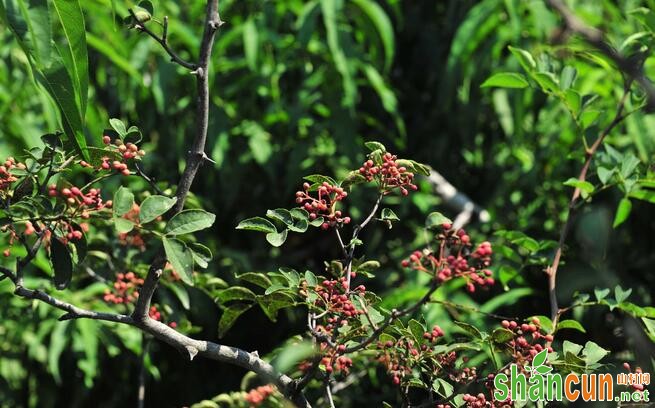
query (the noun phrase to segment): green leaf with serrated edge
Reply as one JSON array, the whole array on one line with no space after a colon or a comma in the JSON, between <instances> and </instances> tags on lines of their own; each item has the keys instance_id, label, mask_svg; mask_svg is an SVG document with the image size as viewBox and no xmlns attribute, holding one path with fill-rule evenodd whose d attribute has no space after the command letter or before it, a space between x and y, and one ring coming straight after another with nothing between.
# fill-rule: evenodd
<instances>
[{"instance_id":1,"label":"green leaf with serrated edge","mask_svg":"<svg viewBox=\"0 0 655 408\"><path fill-rule=\"evenodd\" d=\"M604 349L597 344L591 341L587 341L582 351L582 356L587 365L595 364L608 354L609 354L609 350Z\"/></svg>"},{"instance_id":2,"label":"green leaf with serrated edge","mask_svg":"<svg viewBox=\"0 0 655 408\"><path fill-rule=\"evenodd\" d=\"M126 125L119 119L114 118L110 118L112 119L109 119L110 126L111 126L113 130L117 132L121 139L124 138L127 133Z\"/></svg>"},{"instance_id":3,"label":"green leaf with serrated edge","mask_svg":"<svg viewBox=\"0 0 655 408\"><path fill-rule=\"evenodd\" d=\"M147 223L162 215L172 208L176 202L176 198L172 198L160 195L154 195L146 198L142 203L140 207L139 218L141 224Z\"/></svg>"},{"instance_id":4,"label":"green leaf with serrated edge","mask_svg":"<svg viewBox=\"0 0 655 408\"><path fill-rule=\"evenodd\" d=\"M291 216L295 219L298 220L308 220L309 216L309 214L305 209L301 208L292 208L290 211Z\"/></svg>"},{"instance_id":5,"label":"green leaf with serrated edge","mask_svg":"<svg viewBox=\"0 0 655 408\"><path fill-rule=\"evenodd\" d=\"M514 338L514 333L511 331L507 329L501 328L496 328L492 333L492 340L497 343L505 343L510 340Z\"/></svg>"},{"instance_id":6,"label":"green leaf with serrated edge","mask_svg":"<svg viewBox=\"0 0 655 408\"><path fill-rule=\"evenodd\" d=\"M113 199L113 205L112 205L114 216L118 217L122 216L128 212L133 209L134 203L134 196L132 192L128 189L121 186L115 193Z\"/></svg>"},{"instance_id":7,"label":"green leaf with serrated edge","mask_svg":"<svg viewBox=\"0 0 655 408\"><path fill-rule=\"evenodd\" d=\"M257 302L261 308L270 320L274 322L276 321L277 314L279 310L285 308L295 306L296 303L290 295L284 292L279 291L263 296L257 296Z\"/></svg>"},{"instance_id":8,"label":"green leaf with serrated edge","mask_svg":"<svg viewBox=\"0 0 655 408\"><path fill-rule=\"evenodd\" d=\"M533 316L529 319L532 320L532 318L536 318L539 320L539 324L540 326L545 332L550 333L553 331L553 323L551 319L549 317L541 315L536 315L538 316Z\"/></svg>"},{"instance_id":9,"label":"green leaf with serrated edge","mask_svg":"<svg viewBox=\"0 0 655 408\"><path fill-rule=\"evenodd\" d=\"M290 231L302 233L306 231L307 230L309 225L308 221L304 219L299 219L301 220L297 220L293 223L294 224L287 227Z\"/></svg>"},{"instance_id":10,"label":"green leaf with serrated edge","mask_svg":"<svg viewBox=\"0 0 655 408\"><path fill-rule=\"evenodd\" d=\"M571 353L574 355L578 355L583 348L583 346L573 343L567 340L566 339L563 343L563 352L566 353Z\"/></svg>"},{"instance_id":11,"label":"green leaf with serrated edge","mask_svg":"<svg viewBox=\"0 0 655 408\"><path fill-rule=\"evenodd\" d=\"M610 291L609 287L604 289L594 289L594 293L597 300L599 302L601 301L609 295Z\"/></svg>"},{"instance_id":12,"label":"green leaf with serrated edge","mask_svg":"<svg viewBox=\"0 0 655 408\"><path fill-rule=\"evenodd\" d=\"M355 171L350 171L340 184L344 189L348 189L354 185L365 183L367 182L366 178L357 170L353 170Z\"/></svg>"},{"instance_id":13,"label":"green leaf with serrated edge","mask_svg":"<svg viewBox=\"0 0 655 408\"><path fill-rule=\"evenodd\" d=\"M193 256L190 250L186 247L184 243L174 238L163 237L162 241L167 258L176 272L186 284L193 285L193 267L194 265Z\"/></svg>"},{"instance_id":14,"label":"green leaf with serrated edge","mask_svg":"<svg viewBox=\"0 0 655 408\"><path fill-rule=\"evenodd\" d=\"M526 88L529 84L525 77L521 74L508 72L503 72L492 75L479 86L483 88L490 87L513 88Z\"/></svg>"},{"instance_id":15,"label":"green leaf with serrated edge","mask_svg":"<svg viewBox=\"0 0 655 408\"><path fill-rule=\"evenodd\" d=\"M324 220L324 218L322 217L317 217L317 218L313 220L308 224L314 227L319 227L323 224Z\"/></svg>"},{"instance_id":16,"label":"green leaf with serrated edge","mask_svg":"<svg viewBox=\"0 0 655 408\"><path fill-rule=\"evenodd\" d=\"M337 184L336 182L332 177L316 174L313 175L305 176L304 179L312 183L319 184L326 182L331 185L334 186L338 185Z\"/></svg>"},{"instance_id":17,"label":"green leaf with serrated edge","mask_svg":"<svg viewBox=\"0 0 655 408\"><path fill-rule=\"evenodd\" d=\"M212 259L213 255L210 249L206 246L202 244L194 242L188 245L192 253L195 263L200 267L204 269L208 267L209 263Z\"/></svg>"},{"instance_id":18,"label":"green leaf with serrated edge","mask_svg":"<svg viewBox=\"0 0 655 408\"><path fill-rule=\"evenodd\" d=\"M614 290L616 302L621 303L629 297L632 291L633 290L629 288L625 290L619 285L617 285Z\"/></svg>"},{"instance_id":19,"label":"green leaf with serrated edge","mask_svg":"<svg viewBox=\"0 0 655 408\"><path fill-rule=\"evenodd\" d=\"M288 230L284 230L281 232L273 232L269 233L266 235L266 239L272 246L277 247L281 246L286 240L288 232Z\"/></svg>"},{"instance_id":20,"label":"green leaf with serrated edge","mask_svg":"<svg viewBox=\"0 0 655 408\"><path fill-rule=\"evenodd\" d=\"M313 272L309 271L306 271L304 275L305 279L307 283L310 287L314 287L318 284L318 280L316 276Z\"/></svg>"},{"instance_id":21,"label":"green leaf with serrated edge","mask_svg":"<svg viewBox=\"0 0 655 408\"><path fill-rule=\"evenodd\" d=\"M578 321L574 320L562 320L564 321L560 321L557 325L557 331L558 331L562 329L570 329L577 330L583 333L586 333L586 330L584 328Z\"/></svg>"},{"instance_id":22,"label":"green leaf with serrated edge","mask_svg":"<svg viewBox=\"0 0 655 408\"><path fill-rule=\"evenodd\" d=\"M220 339L224 336L235 323L239 316L251 308L253 304L251 303L247 304L243 304L237 303L238 304L233 304L223 310L223 312L219 321L218 333Z\"/></svg>"},{"instance_id":23,"label":"green leaf with serrated edge","mask_svg":"<svg viewBox=\"0 0 655 408\"><path fill-rule=\"evenodd\" d=\"M264 289L268 289L272 285L272 281L265 274L261 273L252 272L248 272L237 276L238 279L258 286Z\"/></svg>"},{"instance_id":24,"label":"green leaf with serrated edge","mask_svg":"<svg viewBox=\"0 0 655 408\"><path fill-rule=\"evenodd\" d=\"M381 219L383 220L394 221L398 221L400 220L396 214L392 210L387 208L383 208L381 212Z\"/></svg>"},{"instance_id":25,"label":"green leaf with serrated edge","mask_svg":"<svg viewBox=\"0 0 655 408\"><path fill-rule=\"evenodd\" d=\"M617 208L613 223L613 228L616 228L625 222L629 216L632 208L632 203L629 198L625 198L621 199Z\"/></svg>"},{"instance_id":26,"label":"green leaf with serrated edge","mask_svg":"<svg viewBox=\"0 0 655 408\"><path fill-rule=\"evenodd\" d=\"M533 367L537 367L543 365L547 359L548 351L547 349L542 350L542 351L535 355L532 361L532 365Z\"/></svg>"},{"instance_id":27,"label":"green leaf with serrated edge","mask_svg":"<svg viewBox=\"0 0 655 408\"><path fill-rule=\"evenodd\" d=\"M243 230L249 230L270 233L276 232L275 226L269 221L261 217L252 217L254 218L249 218L240 222L236 229Z\"/></svg>"},{"instance_id":28,"label":"green leaf with serrated edge","mask_svg":"<svg viewBox=\"0 0 655 408\"><path fill-rule=\"evenodd\" d=\"M69 285L72 278L73 266L71 254L67 246L61 242L58 238L54 237L51 239L50 252L50 259L54 275L54 281L55 287L59 290L65 289Z\"/></svg>"},{"instance_id":29,"label":"green leaf with serrated edge","mask_svg":"<svg viewBox=\"0 0 655 408\"><path fill-rule=\"evenodd\" d=\"M604 167L598 167L597 170L597 174L602 184L605 185L610 181L615 172L614 169L608 169Z\"/></svg>"},{"instance_id":30,"label":"green leaf with serrated edge","mask_svg":"<svg viewBox=\"0 0 655 408\"><path fill-rule=\"evenodd\" d=\"M130 220L124 218L118 217L114 217L113 219L115 228L118 233L127 233L133 230L135 226L134 222Z\"/></svg>"},{"instance_id":31,"label":"green leaf with serrated edge","mask_svg":"<svg viewBox=\"0 0 655 408\"><path fill-rule=\"evenodd\" d=\"M272 210L267 210L266 216L272 219L278 220L284 223L285 225L290 226L294 223L293 217L289 210L284 209L282 208Z\"/></svg>"},{"instance_id":32,"label":"green leaf with serrated edge","mask_svg":"<svg viewBox=\"0 0 655 408\"><path fill-rule=\"evenodd\" d=\"M381 143L373 141L368 141L370 142L365 142L364 144L370 151L374 151L379 150L383 152L385 152L387 151L385 146Z\"/></svg>"},{"instance_id":33,"label":"green leaf with serrated edge","mask_svg":"<svg viewBox=\"0 0 655 408\"><path fill-rule=\"evenodd\" d=\"M451 224L452 226L452 221L439 212L433 212L428 215L426 219L425 226L428 229L435 229L442 228L442 224Z\"/></svg>"},{"instance_id":34,"label":"green leaf with serrated edge","mask_svg":"<svg viewBox=\"0 0 655 408\"><path fill-rule=\"evenodd\" d=\"M449 398L453 394L454 388L451 384L440 378L438 378L433 381L432 387L434 391L444 398Z\"/></svg>"},{"instance_id":35,"label":"green leaf with serrated edge","mask_svg":"<svg viewBox=\"0 0 655 408\"><path fill-rule=\"evenodd\" d=\"M233 286L215 293L216 295L215 301L220 305L223 305L229 302L233 301L250 302L254 302L257 297L255 293L245 287Z\"/></svg>"},{"instance_id":36,"label":"green leaf with serrated edge","mask_svg":"<svg viewBox=\"0 0 655 408\"><path fill-rule=\"evenodd\" d=\"M463 330L469 335L473 337L473 338L482 339L483 335L482 334L477 328L470 324L463 322L457 321L452 322Z\"/></svg>"},{"instance_id":37,"label":"green leaf with serrated edge","mask_svg":"<svg viewBox=\"0 0 655 408\"><path fill-rule=\"evenodd\" d=\"M174 215L168 222L164 231L165 235L181 235L198 231L203 230L212 226L216 217L215 215L206 211L198 209L191 209L182 211Z\"/></svg>"},{"instance_id":38,"label":"green leaf with serrated edge","mask_svg":"<svg viewBox=\"0 0 655 408\"><path fill-rule=\"evenodd\" d=\"M422 341L423 335L427 330L426 329L424 325L418 321L414 319L411 319L408 323L408 327L417 342L418 342Z\"/></svg>"}]
</instances>

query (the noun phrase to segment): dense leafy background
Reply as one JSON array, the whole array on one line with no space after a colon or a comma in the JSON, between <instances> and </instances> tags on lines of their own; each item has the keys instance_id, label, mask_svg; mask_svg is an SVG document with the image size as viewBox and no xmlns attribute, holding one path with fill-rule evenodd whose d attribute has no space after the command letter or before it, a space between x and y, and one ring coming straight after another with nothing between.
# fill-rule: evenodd
<instances>
[{"instance_id":1,"label":"dense leafy background","mask_svg":"<svg viewBox=\"0 0 655 408\"><path fill-rule=\"evenodd\" d=\"M333 238L319 232L290 237L281 249L271 249L257 234L233 230L241 219L264 213L269 208L290 207L303 175L314 173L342 176L364 159L363 141L379 140L402 155L429 164L491 214L491 221L470 226L476 238L492 237L493 242L503 241L494 231L516 229L538 240L557 240L571 190L562 182L577 175L583 155L582 134L594 135L598 128L577 123L558 99L531 86L522 90L479 86L495 72L524 72L508 46L525 48L535 56L540 70L551 72L560 83L570 83L571 67L578 72L572 86L582 95L599 95L590 110L598 111L598 127L609 121L622 90L621 75L602 58L579 42L561 37L557 18L541 1L497 0L469 1L292 0L288 1L221 1L221 17L228 22L220 30L212 62L211 82L212 98L208 152L216 164L204 166L193 190L198 200L218 217L213 229L201 238L216 255L207 273L230 283L242 272L275 270L282 265L321 272L324 260L340 256ZM93 322L56 323L57 313L42 305L26 310L27 303L11 296L9 282L0 282L0 406L90 406L134 405L142 339L138 333ZM88 145L97 145L109 118L115 117L139 126L145 132L145 169L159 180L175 183L193 132L193 77L172 63L152 40L114 24L110 1L82 1L87 30L89 77L85 135ZM641 305L652 305L655 259L652 236L655 226L650 202L635 200L629 219L617 229L611 228L622 190L613 188L596 195L574 224L559 281L560 302L567 305L575 292L620 285L633 288L631 300ZM2 26L0 52L0 153L17 155L40 142L40 135L58 129L55 106L33 81L26 58L8 30ZM455 217L425 181L420 192L394 210L404 220L390 231L378 227L365 233L366 253L383 263L373 286L392 303L415 299L417 282L398 268L399 261L422 242L420 229L426 214L437 209ZM156 343L151 346L146 400L149 406L182 406L240 387L242 375L235 368L206 361L188 362L172 349ZM649 17L637 8L654 6L651 1L577 1L575 11L591 24L604 30L614 46L626 52L650 49L653 39ZM509 316L548 314L544 258L552 255L547 249L536 254L524 248L513 262L509 256L496 261L508 278L507 290L494 308ZM588 333L566 333L572 340L590 338L611 351L617 360L634 359L647 368L655 350L636 319L598 307L575 314ZM283 313L275 324L254 307L244 315L222 341L266 354L303 329L302 313ZM155 16L170 16L170 44L185 57L196 56L204 2L155 1ZM611 134L607 142L618 151L638 157L643 175L655 152L654 117L637 112ZM220 309L198 289L190 289L189 320L200 328L196 336L216 340ZM380 399L393 400L390 383L381 374L352 387L375 388ZM482 303L504 292L499 288L473 300L457 291L440 295L464 304ZM441 305L431 305L425 319L448 328L449 315ZM364 190L352 196L354 217L375 199ZM84 301L101 295L103 287L88 285L70 297ZM352 392L340 402L347 406L360 406L371 394ZM470 321L482 327L496 322L474 314ZM126 4L116 0L116 13L126 15ZM164 290L175 308L178 301ZM646 60L647 73L654 61Z\"/></svg>"}]
</instances>

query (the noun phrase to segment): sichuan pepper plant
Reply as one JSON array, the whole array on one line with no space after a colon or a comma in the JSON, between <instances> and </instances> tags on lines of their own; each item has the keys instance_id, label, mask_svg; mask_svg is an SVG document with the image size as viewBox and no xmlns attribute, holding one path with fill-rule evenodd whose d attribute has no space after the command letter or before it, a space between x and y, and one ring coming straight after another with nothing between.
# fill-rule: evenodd
<instances>
[{"instance_id":1,"label":"sichuan pepper plant","mask_svg":"<svg viewBox=\"0 0 655 408\"><path fill-rule=\"evenodd\" d=\"M43 17L43 13L13 12L2 3L2 15L28 57L36 79L50 93L60 111L62 132L44 135L41 144L20 157L7 157L0 166L0 232L4 238L0 279L11 281L15 296L47 304L65 313L58 316L62 323L92 319L133 327L142 333L145 345L153 337L178 349L188 359L203 357L245 368L258 377L245 392L216 397L218 401L236 406L283 405L290 402L297 406L336 406L337 394L359 379L380 370L404 406L512 406L515 402L495 399L492 380L515 363L528 375L556 370L566 373L598 371L608 351L589 340L583 345L556 341L561 329L585 331L575 320L561 320L573 308L597 306L617 308L636 317L652 316L652 310L625 301L631 293L617 286L613 298L602 289L593 295L578 294L570 305L560 308L554 295L556 274L571 217L597 189L586 180L587 172L605 137L624 119L626 100L636 82L650 91L640 72L629 71L615 117L590 146L585 146L585 161L578 177L565 183L574 188L567 220L546 271L551 297L549 315L506 317L476 309L469 311L498 320L489 331L456 319L447 331L439 324L429 324L422 312L435 302L455 310L467 307L444 299L442 294L462 292L473 298L499 289L496 282L503 280L494 264L495 246L483 239L476 243L471 234L440 213L430 213L425 222L425 242L396 261L394 268L422 283L419 297L395 304L371 291L369 283L381 262L361 256L366 245L361 231L375 227L388 231L401 219L386 205L412 195L418 188L418 177L429 175L429 167L412 160L399 158L380 143L368 142L366 159L341 180L321 175L307 175L290 201L296 206L269 210L264 217L248 218L236 228L263 232L270 245L281 247L290 233L305 233L314 227L337 247L340 257L325 260L325 269L299 271L284 267L269 273L246 272L236 277L247 286L228 285L198 270L208 267L212 252L193 235L213 226L215 215L187 202L195 176L210 161L205 153L209 115L209 62L217 29L222 25L216 0L207 1L202 39L196 63L180 57L168 44L168 18L156 19L151 2L145 1L127 11L125 27L153 38L174 63L196 78L196 127L178 183L158 183L141 169L140 162L148 158L139 129L112 118L106 131L86 139L84 119L88 95L88 67L81 10L75 2L53 1L67 38L65 52L55 46L51 53L41 53L43 44L26 20ZM282 309L300 310L306 322L304 331L290 339L287 346L295 351L290 369L278 370L281 351L268 358L240 348L191 338L195 327L161 295L163 287L175 294L184 309L189 307L185 285L195 284L214 298L223 311L218 328L222 337L246 311L256 306L273 321ZM525 50L512 49L527 74L494 76L482 86L536 87L564 103L577 118L582 99L574 89L555 89L551 75L538 71L533 59ZM639 179L639 163L621 164L625 159L608 148L596 169L601 189L618 183L627 191L625 200L646 198L651 174ZM516 246L548 248L524 235L503 231L496 235ZM354 208L364 209L362 202L350 202L354 189L370 195L372 204L361 219L350 216ZM623 200L615 224L623 222L630 210ZM126 186L138 179L145 188L134 191ZM94 289L82 297L73 295L90 287ZM105 242L95 242L97 236L111 237ZM611 54L621 69L622 60ZM566 24L579 28L569 17Z\"/></svg>"}]
</instances>

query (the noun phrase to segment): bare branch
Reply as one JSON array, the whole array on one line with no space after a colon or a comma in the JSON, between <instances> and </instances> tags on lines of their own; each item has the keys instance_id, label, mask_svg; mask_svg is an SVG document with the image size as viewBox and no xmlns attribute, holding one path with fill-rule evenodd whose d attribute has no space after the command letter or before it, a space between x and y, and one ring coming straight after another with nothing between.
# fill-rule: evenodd
<instances>
[{"instance_id":1,"label":"bare branch","mask_svg":"<svg viewBox=\"0 0 655 408\"><path fill-rule=\"evenodd\" d=\"M549 298L551 313L551 318L555 326L560 315L556 292L556 279L564 245L571 227L577 208L577 204L581 194L580 188L576 187L572 195L569 205L566 221L561 230L558 245L551 265L547 267L546 272L548 279ZM623 113L632 80L628 80L624 87L624 93L617 106L617 110L613 119L603 130L593 144L587 149L585 162L578 176L578 181L586 181L587 174L592 160L595 154L607 135L627 116Z\"/></svg>"},{"instance_id":2,"label":"bare branch","mask_svg":"<svg viewBox=\"0 0 655 408\"><path fill-rule=\"evenodd\" d=\"M163 33L161 37L156 34L146 27L145 24L137 22L139 21L133 10L130 8L128 10L135 22L135 28L141 32L145 33L158 42L171 58L171 61L176 63L187 69L192 70L198 69L197 68L196 64L190 63L186 61L180 57L172 50L168 44L167 39L167 24L168 20L167 16L164 20L164 29Z\"/></svg>"}]
</instances>

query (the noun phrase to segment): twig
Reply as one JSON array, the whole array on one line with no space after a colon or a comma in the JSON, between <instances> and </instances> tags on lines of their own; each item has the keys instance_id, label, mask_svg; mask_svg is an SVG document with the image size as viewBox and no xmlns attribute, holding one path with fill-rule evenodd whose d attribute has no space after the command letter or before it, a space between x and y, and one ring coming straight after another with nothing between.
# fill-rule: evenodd
<instances>
[{"instance_id":1,"label":"twig","mask_svg":"<svg viewBox=\"0 0 655 408\"><path fill-rule=\"evenodd\" d=\"M558 244L552 264L546 268L546 273L548 277L548 285L551 314L551 318L555 328L559 314L559 308L556 293L556 277L564 245L573 221L577 208L577 202L581 195L580 187L576 187L569 202L567 218L565 223L561 230ZM599 135L595 142L587 149L585 162L578 176L578 181L586 181L587 174L593 157L607 135L627 116L623 114L625 103L630 91L631 80L628 80L624 87L624 93L617 106L617 111L613 119L609 124Z\"/></svg>"},{"instance_id":2,"label":"twig","mask_svg":"<svg viewBox=\"0 0 655 408\"><path fill-rule=\"evenodd\" d=\"M138 162L135 162L135 167L137 175L147 182L159 195L164 195L163 191L158 187L154 179L148 176L141 168Z\"/></svg>"},{"instance_id":3,"label":"twig","mask_svg":"<svg viewBox=\"0 0 655 408\"><path fill-rule=\"evenodd\" d=\"M137 17L132 9L127 9L134 20L136 29L148 35L160 44L162 47L168 54L171 58L171 61L175 62L183 67L193 71L197 69L197 65L186 61L180 57L172 50L168 44L167 37L167 23L168 19L165 16L164 23L164 28L163 35L160 37L156 34L146 27L144 23L140 23Z\"/></svg>"},{"instance_id":4,"label":"twig","mask_svg":"<svg viewBox=\"0 0 655 408\"><path fill-rule=\"evenodd\" d=\"M647 97L647 110L651 111L655 110L655 88L650 80L645 74L643 70L643 57L638 61L624 57L606 42L602 32L594 28L587 25L576 16L566 5L562 0L547 0L547 2L562 18L567 30L582 37L586 42L610 59L617 67L621 71L631 79L637 82L645 92Z\"/></svg>"}]
</instances>

